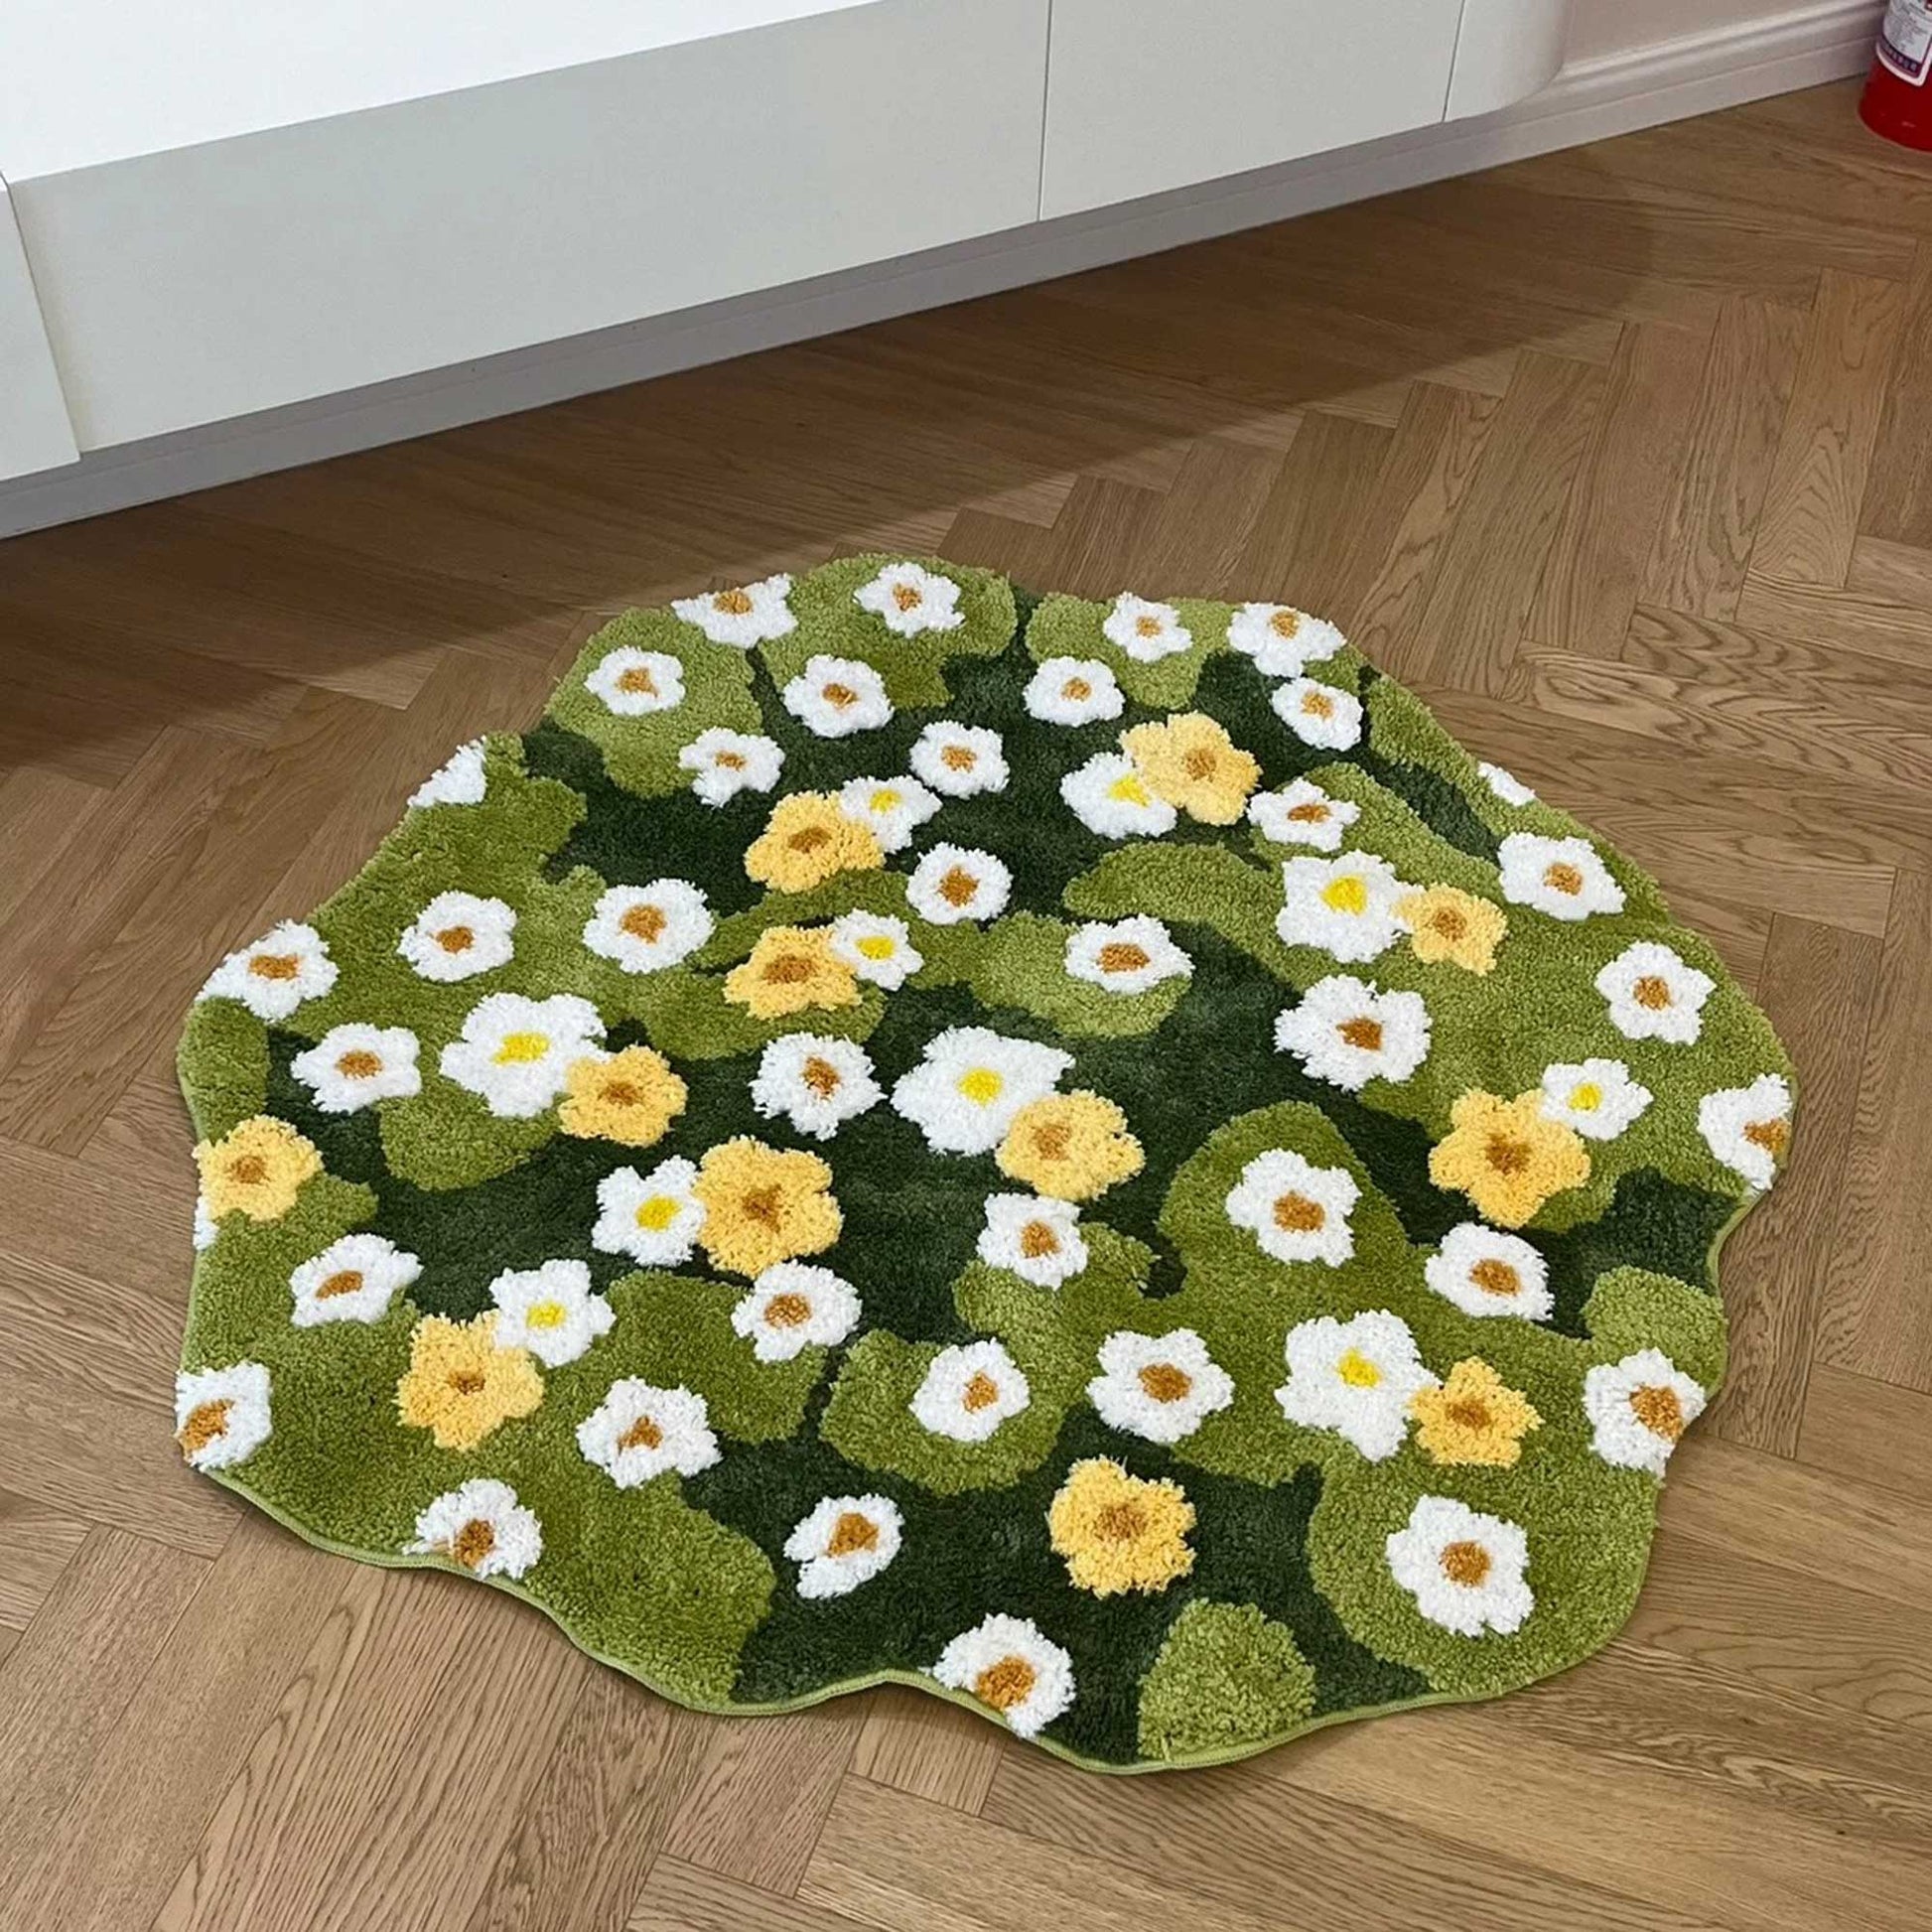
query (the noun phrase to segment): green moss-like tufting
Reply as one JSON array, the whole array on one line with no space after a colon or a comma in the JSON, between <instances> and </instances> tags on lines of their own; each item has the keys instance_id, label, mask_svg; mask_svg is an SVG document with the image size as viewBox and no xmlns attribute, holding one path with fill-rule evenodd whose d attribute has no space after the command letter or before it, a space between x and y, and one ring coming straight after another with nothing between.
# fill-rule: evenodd
<instances>
[{"instance_id":1,"label":"green moss-like tufting","mask_svg":"<svg viewBox=\"0 0 1932 1932\"><path fill-rule=\"evenodd\" d=\"M987 571L873 556L619 619L591 639L533 731L476 741L424 785L389 838L333 899L221 964L189 1017L180 1056L204 1179L177 1424L187 1458L322 1545L374 1562L463 1568L538 1603L586 1650L702 1709L770 1711L891 1679L921 1684L1098 1769L1216 1763L1340 1719L1511 1689L1586 1658L1617 1630L1639 1591L1666 1458L1725 1371L1717 1248L1784 1159L1792 1070L1764 1019L1635 866L1458 745L1325 624L1273 607L1027 597Z\"/></svg>"}]
</instances>

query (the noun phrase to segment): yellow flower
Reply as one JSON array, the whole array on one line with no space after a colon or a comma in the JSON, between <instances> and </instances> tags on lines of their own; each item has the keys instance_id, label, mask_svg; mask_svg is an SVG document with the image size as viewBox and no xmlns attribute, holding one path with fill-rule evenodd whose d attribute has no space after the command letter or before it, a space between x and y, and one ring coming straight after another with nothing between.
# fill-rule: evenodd
<instances>
[{"instance_id":1,"label":"yellow flower","mask_svg":"<svg viewBox=\"0 0 1932 1932\"><path fill-rule=\"evenodd\" d=\"M1046 1195L1073 1201L1090 1199L1142 1170L1144 1156L1140 1142L1127 1130L1126 1116L1113 1101L1083 1089L1066 1095L1050 1095L1021 1108L996 1153L997 1164L1005 1173Z\"/></svg>"},{"instance_id":2,"label":"yellow flower","mask_svg":"<svg viewBox=\"0 0 1932 1932\"><path fill-rule=\"evenodd\" d=\"M1422 1390L1411 1399L1410 1412L1420 1424L1417 1441L1429 1456L1438 1464L1479 1464L1513 1468L1519 1459L1522 1437L1542 1424L1540 1415L1522 1394L1506 1386L1495 1368L1477 1357L1455 1362L1442 1386Z\"/></svg>"},{"instance_id":3,"label":"yellow flower","mask_svg":"<svg viewBox=\"0 0 1932 1932\"><path fill-rule=\"evenodd\" d=\"M1202 822L1217 825L1231 825L1241 817L1261 774L1257 759L1233 744L1222 725L1202 713L1189 713L1124 731L1120 744L1157 796Z\"/></svg>"},{"instance_id":4,"label":"yellow flower","mask_svg":"<svg viewBox=\"0 0 1932 1932\"><path fill-rule=\"evenodd\" d=\"M465 1324L436 1314L422 1318L411 1333L411 1364L397 1385L396 1402L403 1425L429 1429L439 1449L474 1450L504 1422L532 1413L542 1400L543 1383L530 1353L522 1348L497 1347L494 1337L497 1315L493 1310Z\"/></svg>"},{"instance_id":5,"label":"yellow flower","mask_svg":"<svg viewBox=\"0 0 1932 1932\"><path fill-rule=\"evenodd\" d=\"M1074 1462L1048 1510L1051 1548L1065 1559L1071 1583L1101 1597L1133 1590L1158 1592L1191 1572L1195 1555L1183 1539L1195 1523L1195 1510L1178 1484L1167 1479L1150 1480L1134 1477L1116 1460L1098 1457Z\"/></svg>"},{"instance_id":6,"label":"yellow flower","mask_svg":"<svg viewBox=\"0 0 1932 1932\"><path fill-rule=\"evenodd\" d=\"M1481 976L1493 967L1495 950L1507 931L1506 914L1491 901L1440 883L1398 899L1392 908L1396 918L1410 929L1413 953L1426 964L1447 962Z\"/></svg>"},{"instance_id":7,"label":"yellow flower","mask_svg":"<svg viewBox=\"0 0 1932 1932\"><path fill-rule=\"evenodd\" d=\"M600 1138L636 1147L647 1147L658 1141L687 1104L687 1086L662 1055L647 1046L633 1045L607 1057L587 1055L571 1062L566 1072L566 1095L559 1108L559 1123L566 1133L585 1138Z\"/></svg>"},{"instance_id":8,"label":"yellow flower","mask_svg":"<svg viewBox=\"0 0 1932 1932\"><path fill-rule=\"evenodd\" d=\"M277 1221L293 1206L303 1183L323 1171L319 1151L288 1122L265 1114L242 1121L218 1141L202 1143L194 1150L208 1215L216 1222L237 1209L256 1221Z\"/></svg>"},{"instance_id":9,"label":"yellow flower","mask_svg":"<svg viewBox=\"0 0 1932 1932\"><path fill-rule=\"evenodd\" d=\"M871 828L846 815L832 795L801 791L782 798L774 808L763 833L745 851L745 868L751 879L784 893L804 892L845 870L873 870L884 866L884 852Z\"/></svg>"},{"instance_id":10,"label":"yellow flower","mask_svg":"<svg viewBox=\"0 0 1932 1932\"><path fill-rule=\"evenodd\" d=\"M806 1152L780 1152L744 1136L715 1146L704 1155L692 1190L706 1212L698 1240L716 1267L752 1277L785 1259L826 1250L837 1241L842 1225L841 1209L829 1190L833 1172L823 1160Z\"/></svg>"},{"instance_id":11,"label":"yellow flower","mask_svg":"<svg viewBox=\"0 0 1932 1932\"><path fill-rule=\"evenodd\" d=\"M840 1008L860 1004L861 995L854 971L833 953L828 929L782 926L765 929L759 937L749 958L726 977L724 992L727 1000L747 1008L759 1019L778 1018L813 1008Z\"/></svg>"},{"instance_id":12,"label":"yellow flower","mask_svg":"<svg viewBox=\"0 0 1932 1932\"><path fill-rule=\"evenodd\" d=\"M1517 1227L1530 1220L1552 1194L1584 1184L1590 1174L1590 1159L1582 1139L1570 1127L1543 1117L1541 1089L1532 1089L1510 1102L1478 1089L1461 1094L1451 1108L1451 1132L1431 1151L1430 1173L1437 1186L1465 1192L1485 1219L1504 1227Z\"/></svg>"}]
</instances>

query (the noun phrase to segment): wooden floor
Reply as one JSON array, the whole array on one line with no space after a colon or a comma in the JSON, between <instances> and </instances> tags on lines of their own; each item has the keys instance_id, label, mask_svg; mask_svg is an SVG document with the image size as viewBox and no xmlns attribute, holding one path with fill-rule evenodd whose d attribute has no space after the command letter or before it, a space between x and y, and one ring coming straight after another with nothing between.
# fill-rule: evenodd
<instances>
[{"instance_id":1,"label":"wooden floor","mask_svg":"<svg viewBox=\"0 0 1932 1932\"><path fill-rule=\"evenodd\" d=\"M1293 1927L1922 1932L1932 1914L1932 170L1865 137L1834 87L949 311L0 546L0 1927L12 1928L535 1928L803 1932ZM339 884L456 740L527 718L594 614L872 545L936 549L1045 587L1284 598L1330 614L1481 753L1502 759L1653 869L1774 1016L1806 1083L1794 1167L1725 1257L1734 1375L1673 1469L1650 1585L1628 1632L1595 1661L1515 1699L1347 1726L1224 1772L1109 1781L1065 1769L911 1692L847 1699L799 1719L723 1722L685 1716L577 1655L534 1611L449 1579L362 1569L313 1552L182 1469L169 1445L169 1391L189 1271L190 1162L170 1058L183 1008L215 956Z\"/></svg>"}]
</instances>

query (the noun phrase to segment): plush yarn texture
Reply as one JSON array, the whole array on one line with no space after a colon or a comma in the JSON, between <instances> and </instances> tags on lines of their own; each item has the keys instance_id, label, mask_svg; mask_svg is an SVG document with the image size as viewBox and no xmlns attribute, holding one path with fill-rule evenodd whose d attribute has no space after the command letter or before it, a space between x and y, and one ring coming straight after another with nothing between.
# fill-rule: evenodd
<instances>
[{"instance_id":1,"label":"plush yarn texture","mask_svg":"<svg viewBox=\"0 0 1932 1932\"><path fill-rule=\"evenodd\" d=\"M1225 1761L1337 1719L1503 1692L1578 1662L1613 1635L1638 1594L1668 1456L1725 1370L1718 1245L1784 1163L1793 1098L1789 1063L1767 1023L1640 870L1497 767L1480 763L1319 619L1277 605L1028 597L989 571L871 555L620 618L590 640L534 730L475 740L425 780L364 870L325 904L221 962L189 1015L179 1067L201 1145L196 1276L176 1417L182 1453L318 1544L374 1562L459 1568L536 1602L588 1651L690 1706L768 1712L893 1679L948 1696L1086 1765L1125 1770Z\"/></svg>"}]
</instances>

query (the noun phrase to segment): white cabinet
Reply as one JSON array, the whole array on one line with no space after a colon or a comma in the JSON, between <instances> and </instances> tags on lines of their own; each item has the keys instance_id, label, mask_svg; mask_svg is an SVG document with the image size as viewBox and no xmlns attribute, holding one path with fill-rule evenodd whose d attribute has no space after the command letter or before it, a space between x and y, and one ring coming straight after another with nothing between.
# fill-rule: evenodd
<instances>
[{"instance_id":1,"label":"white cabinet","mask_svg":"<svg viewBox=\"0 0 1932 1932\"><path fill-rule=\"evenodd\" d=\"M1441 121L1449 91L1461 8L1451 0L1053 0L1041 213L1049 216L1091 208Z\"/></svg>"},{"instance_id":2,"label":"white cabinet","mask_svg":"<svg viewBox=\"0 0 1932 1932\"><path fill-rule=\"evenodd\" d=\"M41 169L12 172L15 202L80 447L114 445L559 339L1025 223L1035 217L1048 0L676 0L573 10L609 19L632 51L494 80L455 0L427 0L402 38L411 95L356 109L398 56L373 23L364 47L318 46L310 74L276 65L205 75L188 96L142 89L129 69L126 106L148 129L134 142L117 115L97 115L91 128L50 125L37 138ZM195 33L173 8L138 0L121 28L154 36L156 63ZM523 37L542 10L483 8L501 35ZM434 48L416 46L428 15L450 30ZM0 120L0 173L10 144L36 145Z\"/></svg>"},{"instance_id":3,"label":"white cabinet","mask_svg":"<svg viewBox=\"0 0 1932 1932\"><path fill-rule=\"evenodd\" d=\"M0 479L35 476L103 452L129 469L221 451L217 474L244 474L260 438L264 463L300 460L274 423L307 421L395 378L488 389L474 365L512 350L567 362L576 339L698 310L669 331L710 332L714 305L753 296L819 314L815 279L968 241L922 301L1056 271L1064 235L1041 222L1484 111L1535 90L1556 69L1570 0L574 0L552 7L502 0L0 0ZM363 442L388 434L378 387Z\"/></svg>"}]
</instances>

